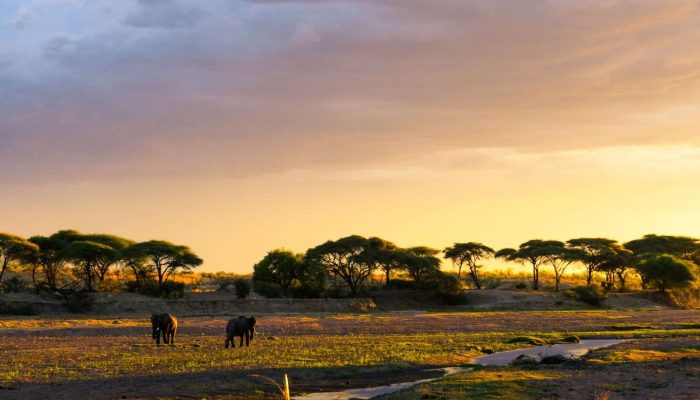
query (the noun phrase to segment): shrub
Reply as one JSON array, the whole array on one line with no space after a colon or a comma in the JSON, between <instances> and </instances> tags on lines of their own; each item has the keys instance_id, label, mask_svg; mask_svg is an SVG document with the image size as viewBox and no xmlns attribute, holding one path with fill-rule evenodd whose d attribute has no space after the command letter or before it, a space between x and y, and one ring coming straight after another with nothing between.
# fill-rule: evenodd
<instances>
[{"instance_id":1,"label":"shrub","mask_svg":"<svg viewBox=\"0 0 700 400\"><path fill-rule=\"evenodd\" d=\"M251 289L250 284L246 279L240 278L236 278L233 282L235 288L236 294L237 299L245 299L249 294Z\"/></svg>"},{"instance_id":2,"label":"shrub","mask_svg":"<svg viewBox=\"0 0 700 400\"><path fill-rule=\"evenodd\" d=\"M603 302L607 299L607 295L604 289L598 286L591 285L589 286L580 286L573 288L573 291L576 295L576 299L583 302L597 307L601 306Z\"/></svg>"},{"instance_id":3,"label":"shrub","mask_svg":"<svg viewBox=\"0 0 700 400\"><path fill-rule=\"evenodd\" d=\"M520 337L515 337L507 341L506 342L506 343L513 344L519 344L517 343L536 345L544 345L548 343L542 339L536 337L528 336L518 336Z\"/></svg>"},{"instance_id":4,"label":"shrub","mask_svg":"<svg viewBox=\"0 0 700 400\"><path fill-rule=\"evenodd\" d=\"M282 290L280 286L276 284L264 281L254 281L254 289L255 293L267 298L278 298L282 296Z\"/></svg>"},{"instance_id":5,"label":"shrub","mask_svg":"<svg viewBox=\"0 0 700 400\"><path fill-rule=\"evenodd\" d=\"M139 285L134 281L127 282L126 287L126 292L138 293L144 295L156 297L164 297L170 299L176 299L184 297L184 290L185 284L181 282L175 282L167 281L159 286L157 282L152 280L150 280Z\"/></svg>"},{"instance_id":6,"label":"shrub","mask_svg":"<svg viewBox=\"0 0 700 400\"><path fill-rule=\"evenodd\" d=\"M514 289L519 290L524 290L528 288L527 284L523 282L520 282L514 285Z\"/></svg>"},{"instance_id":7,"label":"shrub","mask_svg":"<svg viewBox=\"0 0 700 400\"><path fill-rule=\"evenodd\" d=\"M67 291L63 291L61 294L63 299L63 303L65 307L69 312L76 313L85 313L93 310L96 299L91 293L85 292Z\"/></svg>"},{"instance_id":8,"label":"shrub","mask_svg":"<svg viewBox=\"0 0 700 400\"><path fill-rule=\"evenodd\" d=\"M15 276L6 280L2 284L2 288L5 293L17 293L27 291L29 287L29 282L25 280Z\"/></svg>"},{"instance_id":9,"label":"shrub","mask_svg":"<svg viewBox=\"0 0 700 400\"><path fill-rule=\"evenodd\" d=\"M29 304L12 304L2 303L0 306L0 315L25 316L31 316L39 314L36 309L33 305Z\"/></svg>"},{"instance_id":10,"label":"shrub","mask_svg":"<svg viewBox=\"0 0 700 400\"><path fill-rule=\"evenodd\" d=\"M415 290L416 286L415 281L411 280L401 279L392 279L386 287L387 289L392 290Z\"/></svg>"},{"instance_id":11,"label":"shrub","mask_svg":"<svg viewBox=\"0 0 700 400\"><path fill-rule=\"evenodd\" d=\"M378 306L371 299L367 300L357 299L353 299L350 303L350 308L351 308L356 311L361 312L367 312L376 308Z\"/></svg>"},{"instance_id":12,"label":"shrub","mask_svg":"<svg viewBox=\"0 0 700 400\"><path fill-rule=\"evenodd\" d=\"M302 282L299 286L291 287L290 292L291 297L296 298L320 298L325 290L325 280L318 282Z\"/></svg>"}]
</instances>

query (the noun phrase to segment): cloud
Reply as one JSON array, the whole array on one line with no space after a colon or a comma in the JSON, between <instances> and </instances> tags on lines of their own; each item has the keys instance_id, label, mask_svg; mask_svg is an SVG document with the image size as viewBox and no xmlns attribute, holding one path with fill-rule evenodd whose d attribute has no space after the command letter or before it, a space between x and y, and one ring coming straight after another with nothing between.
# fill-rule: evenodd
<instances>
[{"instance_id":1,"label":"cloud","mask_svg":"<svg viewBox=\"0 0 700 400\"><path fill-rule=\"evenodd\" d=\"M27 8L20 8L14 16L9 19L8 24L18 29L22 29L28 27L32 20L36 17L34 12Z\"/></svg>"},{"instance_id":2,"label":"cloud","mask_svg":"<svg viewBox=\"0 0 700 400\"><path fill-rule=\"evenodd\" d=\"M294 45L299 46L304 46L313 44L321 41L321 37L316 31L314 27L308 24L303 23L299 23L296 27L294 33L289 41Z\"/></svg>"},{"instance_id":3,"label":"cloud","mask_svg":"<svg viewBox=\"0 0 700 400\"><path fill-rule=\"evenodd\" d=\"M117 175L122 178L193 176L257 176L309 170L355 171L357 164L378 170L447 152L505 148L542 154L624 146L698 145L700 83L700 16L696 4L685 1L610 1L606 2L473 0L405 1L228 1L144 0L136 2L79 2L53 7L37 5L36 32L19 31L16 42L2 41L0 77L0 140L0 180L22 181L26 175L39 180L101 179ZM436 165L430 171L448 171L450 165Z\"/></svg>"},{"instance_id":4,"label":"cloud","mask_svg":"<svg viewBox=\"0 0 700 400\"><path fill-rule=\"evenodd\" d=\"M191 4L186 3L173 0L139 0L140 7L126 16L124 22L128 25L140 28L151 28L174 29L190 27L196 24L202 17L201 9Z\"/></svg>"}]
</instances>

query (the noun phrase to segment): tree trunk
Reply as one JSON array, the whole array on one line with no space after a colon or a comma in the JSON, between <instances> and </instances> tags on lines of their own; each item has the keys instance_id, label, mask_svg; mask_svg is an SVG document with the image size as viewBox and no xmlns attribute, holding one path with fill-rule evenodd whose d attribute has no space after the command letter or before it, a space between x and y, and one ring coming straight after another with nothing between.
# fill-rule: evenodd
<instances>
[{"instance_id":1,"label":"tree trunk","mask_svg":"<svg viewBox=\"0 0 700 400\"><path fill-rule=\"evenodd\" d=\"M92 268L89 264L84 267L85 271L84 270L86 282L86 287L88 291L92 291Z\"/></svg>"},{"instance_id":2,"label":"tree trunk","mask_svg":"<svg viewBox=\"0 0 700 400\"><path fill-rule=\"evenodd\" d=\"M33 263L32 264L32 270L31 274L32 278L32 283L35 293L39 293L39 289L37 285L36 278L36 274L37 264Z\"/></svg>"},{"instance_id":3,"label":"tree trunk","mask_svg":"<svg viewBox=\"0 0 700 400\"><path fill-rule=\"evenodd\" d=\"M7 257L5 257L3 261L1 270L0 271L0 283L2 282L2 278L6 270L6 268L9 263L9 261Z\"/></svg>"},{"instance_id":4,"label":"tree trunk","mask_svg":"<svg viewBox=\"0 0 700 400\"><path fill-rule=\"evenodd\" d=\"M621 292L625 292L625 278L624 273L618 272L617 275L618 275L618 279L620 283L620 290Z\"/></svg>"},{"instance_id":5,"label":"tree trunk","mask_svg":"<svg viewBox=\"0 0 700 400\"><path fill-rule=\"evenodd\" d=\"M538 290L539 290L538 268L534 263L533 263L533 290L537 291Z\"/></svg>"},{"instance_id":6,"label":"tree trunk","mask_svg":"<svg viewBox=\"0 0 700 400\"><path fill-rule=\"evenodd\" d=\"M390 270L389 268L385 268L385 288L389 288L388 287L390 280Z\"/></svg>"},{"instance_id":7,"label":"tree trunk","mask_svg":"<svg viewBox=\"0 0 700 400\"><path fill-rule=\"evenodd\" d=\"M589 266L587 269L587 286L590 286L591 284L592 279L593 267Z\"/></svg>"},{"instance_id":8,"label":"tree trunk","mask_svg":"<svg viewBox=\"0 0 700 400\"><path fill-rule=\"evenodd\" d=\"M475 270L472 270L471 272L471 276L474 283L477 288L477 289L481 290L482 289L482 285L477 273Z\"/></svg>"}]
</instances>

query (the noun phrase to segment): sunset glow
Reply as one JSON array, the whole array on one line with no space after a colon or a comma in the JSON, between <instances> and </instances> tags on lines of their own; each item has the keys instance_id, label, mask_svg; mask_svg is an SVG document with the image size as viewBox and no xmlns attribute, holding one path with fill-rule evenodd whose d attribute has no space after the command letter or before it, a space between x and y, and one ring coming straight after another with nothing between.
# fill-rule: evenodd
<instances>
[{"instance_id":1,"label":"sunset glow","mask_svg":"<svg viewBox=\"0 0 700 400\"><path fill-rule=\"evenodd\" d=\"M403 246L425 245L441 248L459 241L480 241L498 250L534 238L566 240L576 237L598 236L627 241L648 233L700 236L700 6L695 1L551 0L404 0L350 1L320 0L129 0L11 0L0 2L0 230L28 236L70 228L85 232L109 232L136 240L165 239L189 245L205 262L199 270L247 273L268 250L281 246L301 252L324 241L354 234L383 237Z\"/></svg>"}]
</instances>

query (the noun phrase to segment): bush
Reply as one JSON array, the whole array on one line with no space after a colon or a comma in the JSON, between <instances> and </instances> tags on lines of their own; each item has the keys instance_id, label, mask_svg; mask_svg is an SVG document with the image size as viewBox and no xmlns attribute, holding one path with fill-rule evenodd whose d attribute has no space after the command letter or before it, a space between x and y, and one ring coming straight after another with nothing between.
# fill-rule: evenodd
<instances>
[{"instance_id":1,"label":"bush","mask_svg":"<svg viewBox=\"0 0 700 400\"><path fill-rule=\"evenodd\" d=\"M350 303L350 307L354 310L360 312L367 312L371 310L373 310L378 306L371 299L367 300L361 299L353 299Z\"/></svg>"},{"instance_id":2,"label":"bush","mask_svg":"<svg viewBox=\"0 0 700 400\"><path fill-rule=\"evenodd\" d=\"M598 286L591 285L589 286L579 286L572 289L575 294L576 299L583 302L597 307L601 306L603 302L607 299L607 294L604 289Z\"/></svg>"},{"instance_id":3,"label":"bush","mask_svg":"<svg viewBox=\"0 0 700 400\"><path fill-rule=\"evenodd\" d=\"M126 285L126 292L138 293L144 295L156 297L164 297L170 299L176 299L184 297L184 290L185 284L181 282L175 282L167 281L159 286L157 282L153 280L150 280L138 286L136 281L128 281Z\"/></svg>"},{"instance_id":4,"label":"bush","mask_svg":"<svg viewBox=\"0 0 700 400\"><path fill-rule=\"evenodd\" d=\"M531 336L518 336L520 337L515 337L506 341L506 343L513 344L521 344L519 343L526 344L535 345L539 346L547 344L547 342L543 339Z\"/></svg>"},{"instance_id":5,"label":"bush","mask_svg":"<svg viewBox=\"0 0 700 400\"><path fill-rule=\"evenodd\" d=\"M464 294L461 287L461 283L455 276L447 274L441 271L436 271L427 278L425 282L425 288L433 292L438 302L447 305L463 305L468 303L466 294Z\"/></svg>"},{"instance_id":6,"label":"bush","mask_svg":"<svg viewBox=\"0 0 700 400\"><path fill-rule=\"evenodd\" d=\"M245 299L249 294L251 290L250 283L246 279L238 278L233 281L236 293L236 297L239 299Z\"/></svg>"},{"instance_id":7,"label":"bush","mask_svg":"<svg viewBox=\"0 0 700 400\"><path fill-rule=\"evenodd\" d=\"M2 303L0 306L0 315L25 316L30 316L37 315L38 313L34 306L30 304L12 304Z\"/></svg>"},{"instance_id":8,"label":"bush","mask_svg":"<svg viewBox=\"0 0 700 400\"><path fill-rule=\"evenodd\" d=\"M63 299L63 303L66 308L69 312L76 313L84 313L92 311L94 307L96 300L92 293L86 292L67 291L63 291L61 294Z\"/></svg>"},{"instance_id":9,"label":"bush","mask_svg":"<svg viewBox=\"0 0 700 400\"><path fill-rule=\"evenodd\" d=\"M416 290L416 285L413 280L397 279L389 280L389 284L385 287L389 290Z\"/></svg>"},{"instance_id":10,"label":"bush","mask_svg":"<svg viewBox=\"0 0 700 400\"><path fill-rule=\"evenodd\" d=\"M15 276L6 280L2 284L2 288L3 292L8 293L16 293L28 291L29 287L29 282L25 280Z\"/></svg>"},{"instance_id":11,"label":"bush","mask_svg":"<svg viewBox=\"0 0 700 400\"><path fill-rule=\"evenodd\" d=\"M291 288L290 293L291 297L296 298L320 298L326 290L325 281L319 282L303 282L298 286Z\"/></svg>"},{"instance_id":12,"label":"bush","mask_svg":"<svg viewBox=\"0 0 700 400\"><path fill-rule=\"evenodd\" d=\"M254 292L266 298L278 298L282 296L282 291L280 286L276 284L268 282L262 281L254 281Z\"/></svg>"},{"instance_id":13,"label":"bush","mask_svg":"<svg viewBox=\"0 0 700 400\"><path fill-rule=\"evenodd\" d=\"M523 282L520 282L514 285L514 289L519 290L524 290L528 288L527 284Z\"/></svg>"}]
</instances>

